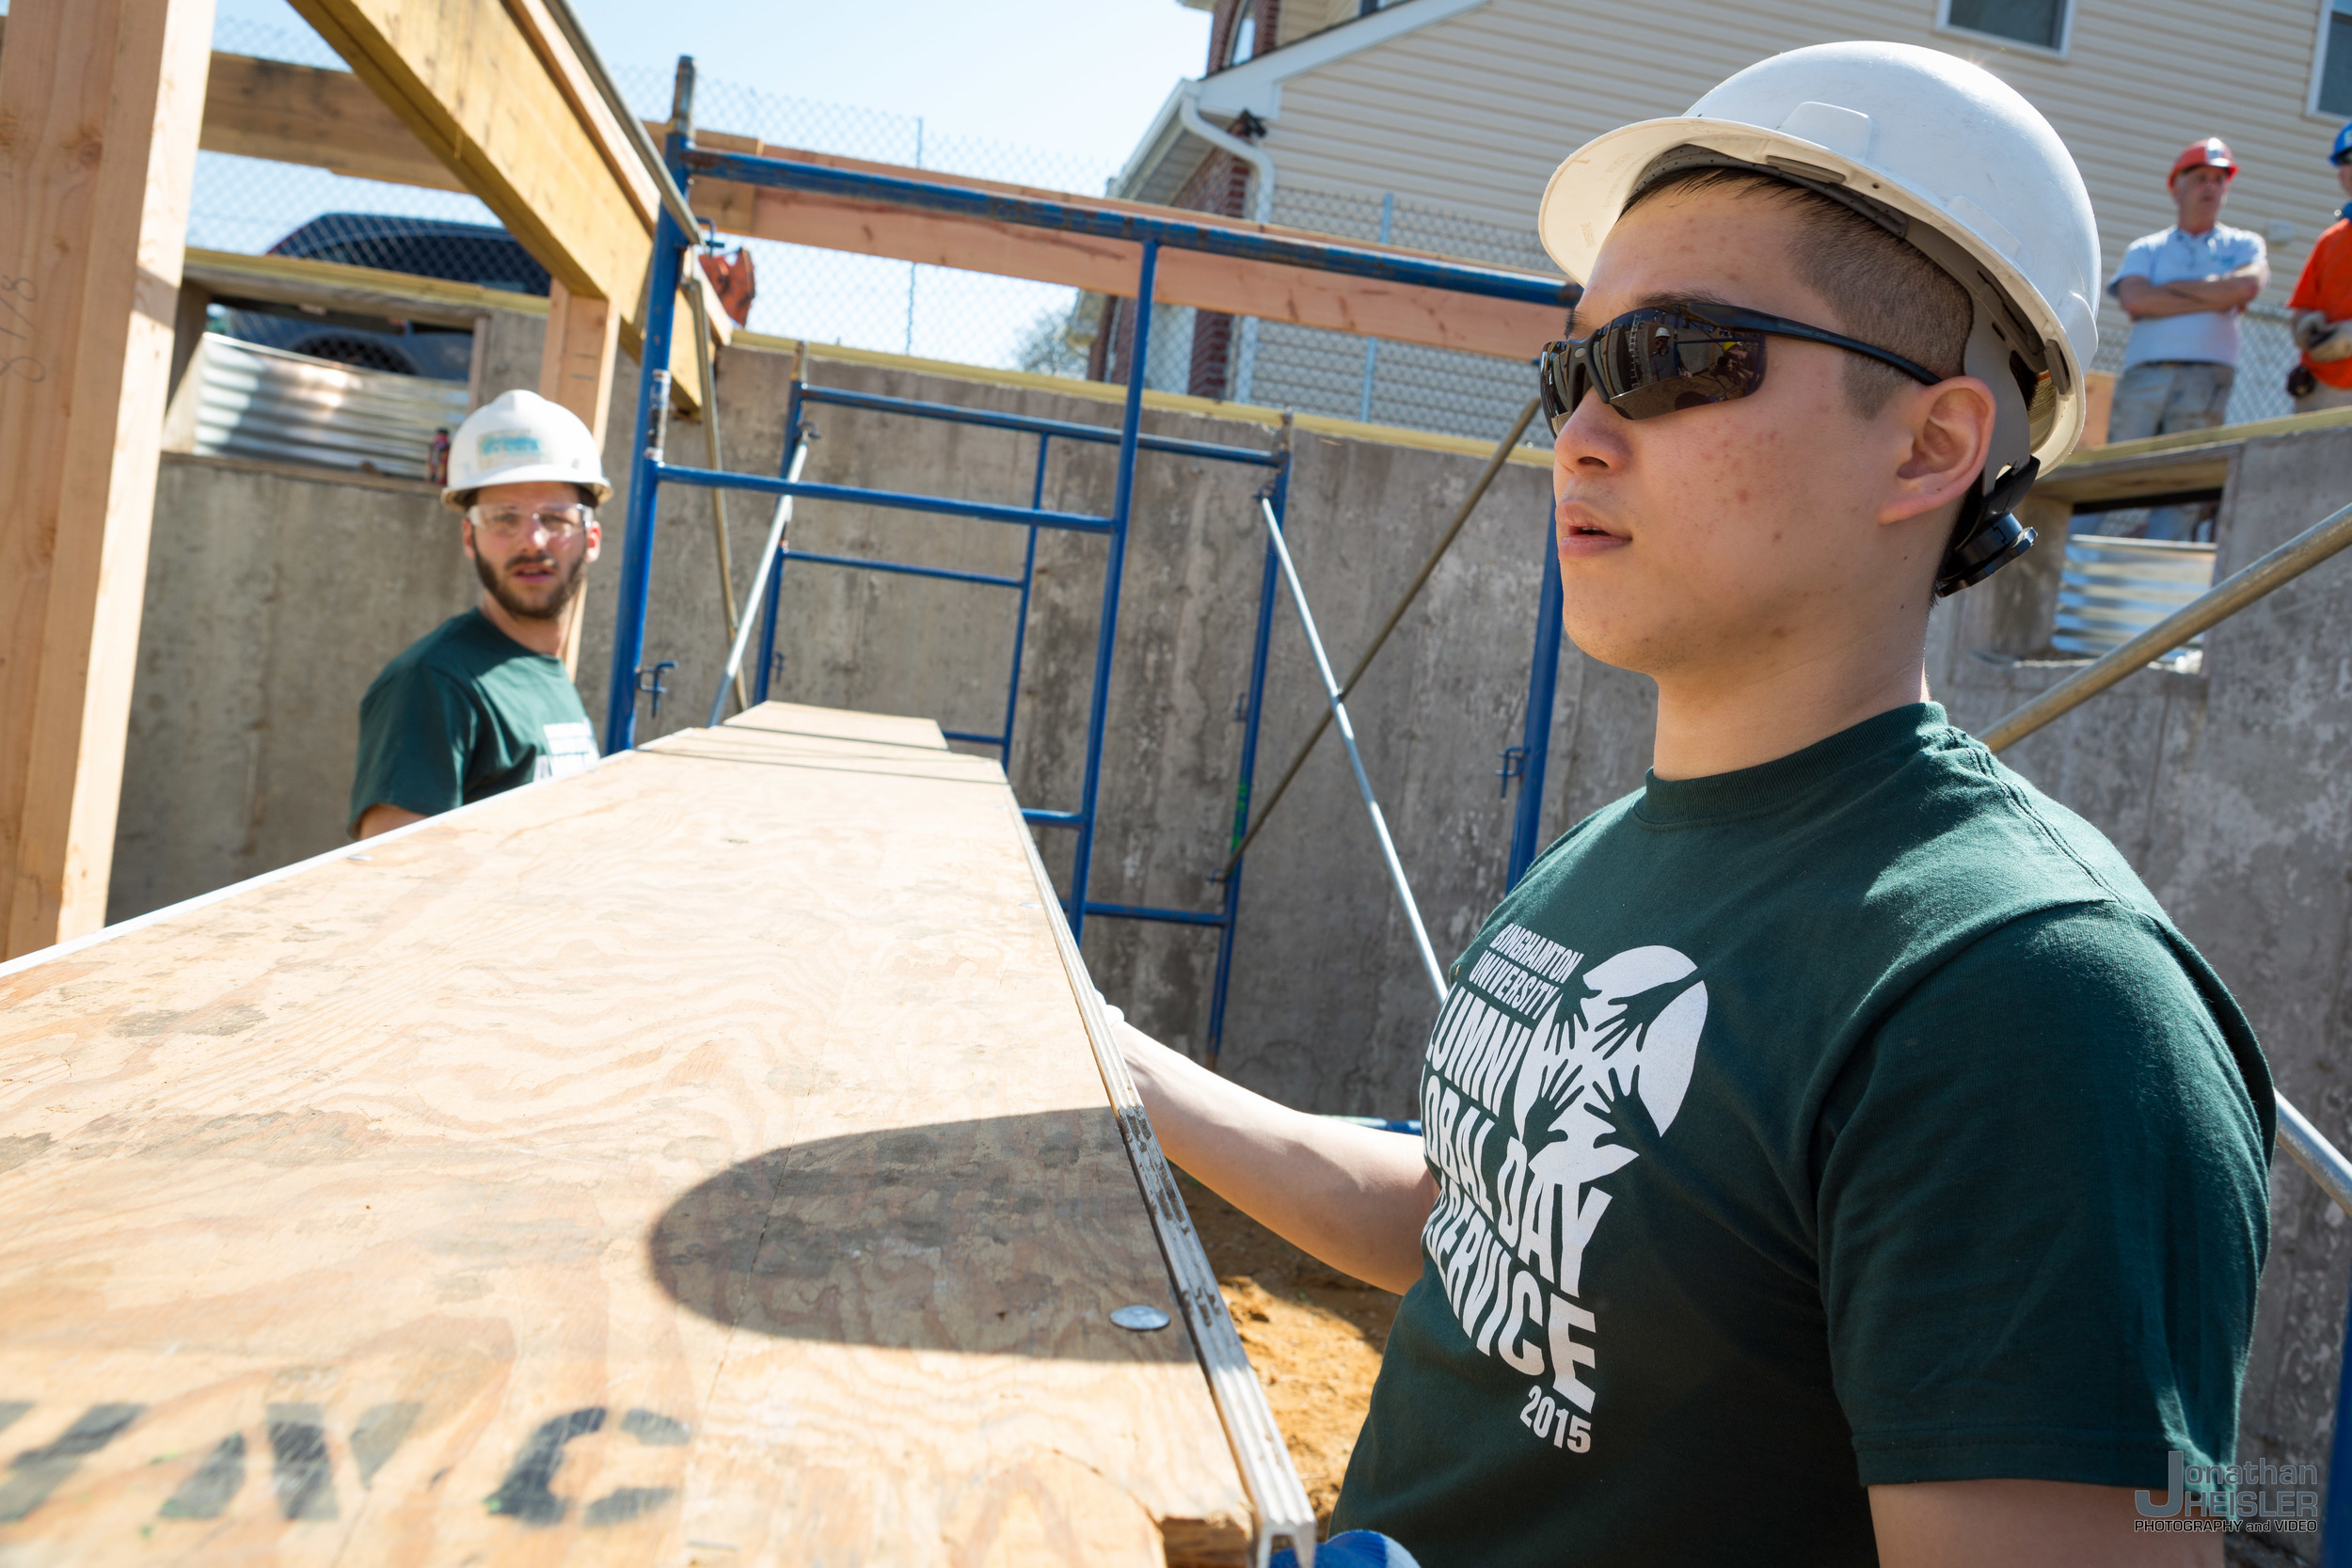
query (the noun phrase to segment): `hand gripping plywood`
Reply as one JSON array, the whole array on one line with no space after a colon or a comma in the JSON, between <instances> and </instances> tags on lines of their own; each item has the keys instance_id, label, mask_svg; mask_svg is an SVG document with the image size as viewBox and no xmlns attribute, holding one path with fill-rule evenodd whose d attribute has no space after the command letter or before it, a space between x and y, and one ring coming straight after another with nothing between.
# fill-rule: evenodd
<instances>
[{"instance_id":1,"label":"hand gripping plywood","mask_svg":"<svg viewBox=\"0 0 2352 1568\"><path fill-rule=\"evenodd\" d=\"M1243 1563L1312 1521L998 768L946 750L934 725L767 704L723 728L676 735L572 779L520 790L0 970L0 1554L11 1568L149 1561L373 1564ZM1166 1311L1168 1328L1131 1333L1110 1316L1134 1304Z\"/></svg>"}]
</instances>

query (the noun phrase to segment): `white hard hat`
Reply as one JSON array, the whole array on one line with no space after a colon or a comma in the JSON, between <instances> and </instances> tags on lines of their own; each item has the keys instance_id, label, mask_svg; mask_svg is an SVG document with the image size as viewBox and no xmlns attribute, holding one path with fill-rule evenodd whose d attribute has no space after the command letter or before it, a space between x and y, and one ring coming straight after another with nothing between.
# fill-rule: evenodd
<instances>
[{"instance_id":1,"label":"white hard hat","mask_svg":"<svg viewBox=\"0 0 2352 1568\"><path fill-rule=\"evenodd\" d=\"M506 392L469 415L452 439L444 503L459 506L463 496L487 485L544 482L569 483L591 490L598 505L609 498L612 487L602 472L601 455L585 423L570 411L532 392L519 389Z\"/></svg>"},{"instance_id":2,"label":"white hard hat","mask_svg":"<svg viewBox=\"0 0 2352 1568\"><path fill-rule=\"evenodd\" d=\"M1981 495L1994 490L2008 469L2018 476L1987 510L1995 517L2022 498L2029 455L2046 468L2072 451L2084 426L2086 370L2095 352L2100 249L2089 196L2074 160L2049 122L2019 93L1983 69L1936 50L1892 42L1838 42L1784 52L1740 71L1700 99L1685 116L1636 123L1597 137L1570 156L1553 174L1539 208L1540 239L1570 277L1582 281L1629 198L1650 182L1686 166L1750 166L1846 203L1912 243L1969 291L1976 311L1963 368L1993 388L2000 409Z\"/></svg>"}]
</instances>

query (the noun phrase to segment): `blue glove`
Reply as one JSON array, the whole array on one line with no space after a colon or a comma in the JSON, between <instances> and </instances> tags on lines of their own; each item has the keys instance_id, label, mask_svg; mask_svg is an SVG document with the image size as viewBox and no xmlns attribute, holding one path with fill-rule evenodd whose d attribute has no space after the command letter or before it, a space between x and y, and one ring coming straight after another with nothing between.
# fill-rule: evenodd
<instances>
[{"instance_id":1,"label":"blue glove","mask_svg":"<svg viewBox=\"0 0 2352 1568\"><path fill-rule=\"evenodd\" d=\"M1315 1550L1316 1568L1419 1568L1415 1559L1401 1544L1375 1531L1351 1530L1331 1537ZM1274 1554L1269 1568L1298 1568L1295 1553L1288 1547Z\"/></svg>"}]
</instances>

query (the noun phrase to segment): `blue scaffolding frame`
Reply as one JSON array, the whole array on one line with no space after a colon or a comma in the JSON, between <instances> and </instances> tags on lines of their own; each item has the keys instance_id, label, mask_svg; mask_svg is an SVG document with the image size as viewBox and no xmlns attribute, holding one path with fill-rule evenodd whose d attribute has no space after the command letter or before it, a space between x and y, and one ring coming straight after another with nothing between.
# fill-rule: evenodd
<instances>
[{"instance_id":1,"label":"blue scaffolding frame","mask_svg":"<svg viewBox=\"0 0 2352 1568\"><path fill-rule=\"evenodd\" d=\"M790 386L782 471L776 477L673 464L663 455L676 294L691 240L665 206L657 216L605 733L608 753L634 746L660 487L668 483L1003 522L1028 530L1020 577L782 549L766 564L755 698L765 701L773 667L783 569L787 561L1017 590L1019 602L1003 724L998 734L944 730L949 739L994 747L1009 764L1017 713L1021 661L1041 528L1106 536L1108 540L1080 799L1076 811L1024 808L1026 822L1073 832L1073 871L1064 907L1074 939L1089 915L1216 928L1220 935L1205 1042L1213 1065L1220 1050L1243 871L1239 859L1223 874L1221 906L1214 912L1102 902L1089 897L1118 614L1138 454L1149 451L1261 466L1273 471L1262 493L1280 531L1290 485L1290 441L1269 451L1144 434L1140 427L1156 270L1163 246L1567 309L1575 287L1518 273L1274 233L695 147L691 126L692 66L682 59L663 159L681 190L698 176L774 189L814 192L1138 244L1139 255L1122 414L1117 429L813 386L803 364ZM1039 437L1030 504L1022 506L812 482L792 477L791 463L812 404L994 428ZM1544 581L1524 731L1525 752L1508 872L1515 885L1534 855L1559 649L1559 578L1546 513ZM1118 446L1115 499L1107 515L1052 510L1042 505L1047 465L1054 440ZM1269 543L1262 572L1232 818L1232 846L1248 828L1278 575L1277 552Z\"/></svg>"}]
</instances>

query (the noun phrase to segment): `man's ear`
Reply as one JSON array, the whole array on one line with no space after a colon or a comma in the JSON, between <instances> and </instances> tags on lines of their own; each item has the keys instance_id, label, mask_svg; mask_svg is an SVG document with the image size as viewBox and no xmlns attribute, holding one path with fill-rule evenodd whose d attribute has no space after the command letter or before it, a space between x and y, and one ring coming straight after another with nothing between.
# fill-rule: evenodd
<instances>
[{"instance_id":1,"label":"man's ear","mask_svg":"<svg viewBox=\"0 0 2352 1568\"><path fill-rule=\"evenodd\" d=\"M1883 523L1899 522L1930 513L1958 501L1978 483L1988 461L1996 414L1994 397L1984 382L1973 376L1958 376L1929 387L1914 388L1891 401L1884 417L1893 421L1898 461L1878 520Z\"/></svg>"},{"instance_id":2,"label":"man's ear","mask_svg":"<svg viewBox=\"0 0 2352 1568\"><path fill-rule=\"evenodd\" d=\"M475 544L473 521L469 512L461 515L461 545L469 559L478 559Z\"/></svg>"}]
</instances>

